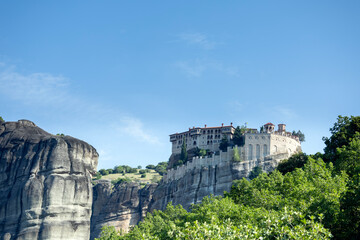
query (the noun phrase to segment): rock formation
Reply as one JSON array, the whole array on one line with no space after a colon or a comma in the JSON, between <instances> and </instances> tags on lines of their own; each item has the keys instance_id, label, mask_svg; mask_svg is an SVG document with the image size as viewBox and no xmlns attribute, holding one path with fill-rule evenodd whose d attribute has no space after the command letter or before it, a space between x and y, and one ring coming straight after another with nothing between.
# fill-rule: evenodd
<instances>
[{"instance_id":1,"label":"rock formation","mask_svg":"<svg viewBox=\"0 0 360 240\"><path fill-rule=\"evenodd\" d=\"M94 148L83 141L67 136L62 137L50 134L39 128L32 122L25 120L21 120L17 122L7 122L0 124L0 239L66 239L79 240L89 239L90 233L90 223L92 200L92 191L91 176L95 171L97 164L98 154Z\"/></svg>"},{"instance_id":2,"label":"rock formation","mask_svg":"<svg viewBox=\"0 0 360 240\"><path fill-rule=\"evenodd\" d=\"M148 211L148 207L152 198L152 194L158 184L149 184L144 187L136 183L128 183L112 186L111 182L100 180L94 187L94 191L93 214L91 220L91 240L99 236L102 226L107 225L114 226L118 230L123 229L121 230L127 231L129 227L137 224L145 216Z\"/></svg>"},{"instance_id":3,"label":"rock formation","mask_svg":"<svg viewBox=\"0 0 360 240\"><path fill-rule=\"evenodd\" d=\"M231 188L233 180L250 177L248 176L255 166L261 166L264 172L269 172L274 170L278 162L273 158L267 158L260 160L253 160L240 162L228 161L219 162L215 164L199 165L191 169L188 169L180 178L170 179L164 175L164 179L153 193L152 202L150 207L150 211L157 209L163 210L170 201L175 205L181 204L185 209L189 210L192 204L201 202L201 201L205 196L214 195L222 195L225 191L229 192ZM200 159L196 160L206 162L205 159ZM191 163L186 164L191 166Z\"/></svg>"}]
</instances>

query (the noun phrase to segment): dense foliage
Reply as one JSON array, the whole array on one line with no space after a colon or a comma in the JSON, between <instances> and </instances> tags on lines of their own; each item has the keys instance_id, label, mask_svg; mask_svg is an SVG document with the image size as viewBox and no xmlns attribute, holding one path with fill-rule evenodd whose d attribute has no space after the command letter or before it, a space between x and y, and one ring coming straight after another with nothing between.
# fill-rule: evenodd
<instances>
[{"instance_id":1,"label":"dense foliage","mask_svg":"<svg viewBox=\"0 0 360 240\"><path fill-rule=\"evenodd\" d=\"M325 143L326 147L324 149L324 160L334 162L337 158L338 154L337 153L337 149L346 146L355 138L356 134L360 133L360 116L353 116L349 117L345 116L346 117L339 116L337 121L331 129L330 128L331 136L329 137L324 137L323 139Z\"/></svg>"},{"instance_id":2,"label":"dense foliage","mask_svg":"<svg viewBox=\"0 0 360 240\"><path fill-rule=\"evenodd\" d=\"M220 144L219 145L219 149L224 152L227 151L227 147L229 146L229 142L226 136L225 134L221 140Z\"/></svg>"},{"instance_id":3,"label":"dense foliage","mask_svg":"<svg viewBox=\"0 0 360 240\"><path fill-rule=\"evenodd\" d=\"M130 183L132 180L130 178L126 177L122 178L119 178L111 181L111 182L113 185L117 185L125 183Z\"/></svg>"},{"instance_id":4,"label":"dense foliage","mask_svg":"<svg viewBox=\"0 0 360 240\"><path fill-rule=\"evenodd\" d=\"M5 122L3 118L0 116L0 124L4 122Z\"/></svg>"},{"instance_id":5,"label":"dense foliage","mask_svg":"<svg viewBox=\"0 0 360 240\"><path fill-rule=\"evenodd\" d=\"M184 137L183 140L183 141L181 149L180 160L181 160L185 163L188 159L188 155L187 150L186 141Z\"/></svg>"},{"instance_id":6,"label":"dense foliage","mask_svg":"<svg viewBox=\"0 0 360 240\"><path fill-rule=\"evenodd\" d=\"M254 168L252 172L252 180L243 179L234 181L231 191L223 197L205 197L201 204L194 205L189 213L181 207L169 204L164 211L154 211L128 233L122 235L110 227L104 228L100 239L242 239L360 239L360 124L359 117L343 117L339 116L338 121L331 130L332 136L328 138L324 138L326 146L324 155L319 153L314 155L298 154L290 158L279 166L278 170L268 174L264 173Z\"/></svg>"},{"instance_id":7,"label":"dense foliage","mask_svg":"<svg viewBox=\"0 0 360 240\"><path fill-rule=\"evenodd\" d=\"M236 145L233 149L233 161L238 162L242 161L241 160L240 154L237 146Z\"/></svg>"},{"instance_id":8,"label":"dense foliage","mask_svg":"<svg viewBox=\"0 0 360 240\"><path fill-rule=\"evenodd\" d=\"M129 234L121 235L115 232L113 228L109 227L105 227L100 238L101 240L110 239L195 239L330 239L331 233L323 227L321 223L317 222L315 217L307 218L299 212L289 209L284 209L281 211L267 210L263 208L255 208L234 203L231 198L213 197L207 197L199 204L194 206L190 212L183 209L180 205L176 206L169 204L164 211L156 211L152 214L148 214L144 221L135 226Z\"/></svg>"},{"instance_id":9,"label":"dense foliage","mask_svg":"<svg viewBox=\"0 0 360 240\"><path fill-rule=\"evenodd\" d=\"M296 131L291 132L293 133L291 134L298 137L300 142L305 142L305 137L304 133L302 133L299 129L296 133Z\"/></svg>"},{"instance_id":10,"label":"dense foliage","mask_svg":"<svg viewBox=\"0 0 360 240\"><path fill-rule=\"evenodd\" d=\"M237 126L235 129L233 137L233 142L234 144L239 146L243 146L244 144L245 143L243 134L245 133L246 127L244 126Z\"/></svg>"},{"instance_id":11,"label":"dense foliage","mask_svg":"<svg viewBox=\"0 0 360 240\"><path fill-rule=\"evenodd\" d=\"M293 155L289 158L288 159L281 162L279 164L277 167L277 170L284 174L285 174L288 172L294 171L297 168L301 168L305 165L309 158L305 153L300 152L300 153L295 154ZM317 159L316 157L315 159Z\"/></svg>"}]
</instances>

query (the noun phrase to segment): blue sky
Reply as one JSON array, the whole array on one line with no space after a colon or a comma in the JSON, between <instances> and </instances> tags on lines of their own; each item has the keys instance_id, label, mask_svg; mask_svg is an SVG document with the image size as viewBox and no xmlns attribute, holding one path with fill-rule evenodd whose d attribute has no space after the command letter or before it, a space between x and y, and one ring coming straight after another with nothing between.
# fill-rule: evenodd
<instances>
[{"instance_id":1,"label":"blue sky","mask_svg":"<svg viewBox=\"0 0 360 240\"><path fill-rule=\"evenodd\" d=\"M217 126L222 123L240 125L247 123L249 127L258 128L267 122L287 124L287 130L302 130L307 138L302 149L309 154L324 150L322 136L329 136L329 131L338 115L360 115L360 87L360 1L277 1L268 1L0 1L0 115L7 121L29 119L48 132L67 134L86 141L95 147L100 154L99 168L108 168L118 165L145 166L169 159L171 146L167 135L185 130L193 126Z\"/></svg>"}]
</instances>

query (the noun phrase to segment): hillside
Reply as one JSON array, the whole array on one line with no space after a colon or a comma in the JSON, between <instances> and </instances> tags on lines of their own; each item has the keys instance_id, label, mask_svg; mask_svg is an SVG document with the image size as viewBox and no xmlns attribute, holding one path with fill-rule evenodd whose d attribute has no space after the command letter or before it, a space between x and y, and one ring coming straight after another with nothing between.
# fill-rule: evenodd
<instances>
[{"instance_id":1,"label":"hillside","mask_svg":"<svg viewBox=\"0 0 360 240\"><path fill-rule=\"evenodd\" d=\"M145 172L145 177L142 177L142 174L138 172L141 170L139 170L135 173L119 173L109 174L101 177L102 180L108 180L112 181L116 180L120 178L127 178L131 180L131 182L148 183L157 182L161 180L162 176L161 176L154 170L150 169L150 172L146 173Z\"/></svg>"}]
</instances>

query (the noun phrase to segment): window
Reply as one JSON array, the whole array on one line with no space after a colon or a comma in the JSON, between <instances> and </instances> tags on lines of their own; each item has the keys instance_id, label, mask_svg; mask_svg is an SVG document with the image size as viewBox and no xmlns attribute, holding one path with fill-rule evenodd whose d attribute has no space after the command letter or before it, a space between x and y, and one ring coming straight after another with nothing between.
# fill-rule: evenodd
<instances>
[{"instance_id":1,"label":"window","mask_svg":"<svg viewBox=\"0 0 360 240\"><path fill-rule=\"evenodd\" d=\"M267 146L265 143L263 146L263 155L264 157L268 155L268 151Z\"/></svg>"},{"instance_id":2,"label":"window","mask_svg":"<svg viewBox=\"0 0 360 240\"><path fill-rule=\"evenodd\" d=\"M248 160L252 160L253 158L253 148L252 144L249 144L248 151Z\"/></svg>"},{"instance_id":3,"label":"window","mask_svg":"<svg viewBox=\"0 0 360 240\"><path fill-rule=\"evenodd\" d=\"M256 146L256 158L259 159L260 157L260 146L258 143Z\"/></svg>"}]
</instances>

